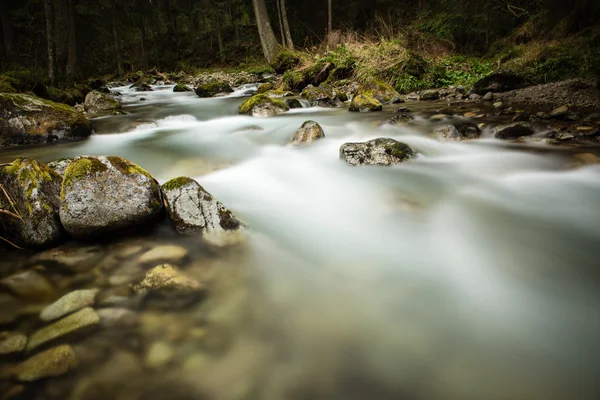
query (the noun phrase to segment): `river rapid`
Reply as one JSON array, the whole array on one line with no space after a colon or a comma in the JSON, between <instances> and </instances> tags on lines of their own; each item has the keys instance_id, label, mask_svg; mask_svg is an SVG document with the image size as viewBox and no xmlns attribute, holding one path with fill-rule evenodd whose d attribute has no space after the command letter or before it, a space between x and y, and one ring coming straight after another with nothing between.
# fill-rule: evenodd
<instances>
[{"instance_id":1,"label":"river rapid","mask_svg":"<svg viewBox=\"0 0 600 400\"><path fill-rule=\"evenodd\" d=\"M115 383L87 395L85 399L321 399L530 400L599 399L600 383L600 165L578 165L574 153L595 151L555 146L539 141L512 143L493 139L487 126L482 139L464 142L442 141L431 134L435 123L426 118L445 103L406 103L416 117L414 123L395 126L381 124L399 105L387 105L382 113L349 113L347 109L301 108L268 119L237 115L243 93L257 87L249 84L227 97L202 99L191 93L172 93L172 86L157 86L153 92L137 93L122 87L125 115L102 117L94 121L96 133L85 141L39 147L2 149L0 163L23 155L45 161L81 155L119 155L140 165L162 182L181 175L193 177L249 227L246 245L210 255L193 240L178 238L159 229L134 240L137 247L175 242L191 250L190 272L196 275L207 258L213 267L214 293L201 307L171 313L140 310L141 326L135 347L112 335L102 347L111 357L97 357L82 373L39 385L34 398L52 399L52 382L61 382L82 392L81 381L101 382L111 368L131 383L128 390ZM386 136L406 143L419 153L418 158L394 167L351 167L338 158L341 144L368 140ZM327 137L306 146L291 147L287 144L295 131L308 119L320 123ZM157 340L168 344L174 356L161 369L143 367L147 347ZM168 394L144 389L164 380L179 388ZM118 243L107 246L105 257L122 248Z\"/></svg>"}]
</instances>

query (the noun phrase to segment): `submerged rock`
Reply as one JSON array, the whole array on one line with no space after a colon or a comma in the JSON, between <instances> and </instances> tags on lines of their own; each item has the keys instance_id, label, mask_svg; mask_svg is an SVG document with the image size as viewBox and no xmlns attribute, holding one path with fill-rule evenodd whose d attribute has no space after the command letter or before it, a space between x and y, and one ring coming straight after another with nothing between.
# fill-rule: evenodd
<instances>
[{"instance_id":1,"label":"submerged rock","mask_svg":"<svg viewBox=\"0 0 600 400\"><path fill-rule=\"evenodd\" d=\"M524 136L529 136L534 134L534 130L530 123L523 122L517 122L512 124L498 127L493 130L493 134L495 138L502 139L511 139L518 138Z\"/></svg>"},{"instance_id":2,"label":"submerged rock","mask_svg":"<svg viewBox=\"0 0 600 400\"><path fill-rule=\"evenodd\" d=\"M374 98L369 97L365 95L358 95L353 98L351 102L349 107L349 111L354 112L363 112L382 111L382 104Z\"/></svg>"},{"instance_id":3,"label":"submerged rock","mask_svg":"<svg viewBox=\"0 0 600 400\"><path fill-rule=\"evenodd\" d=\"M94 236L137 226L156 220L161 214L163 206L159 184L150 174L138 166L120 157L108 156L110 157L80 157L75 159L66 170L62 184L60 214L61 221L66 230L76 238Z\"/></svg>"},{"instance_id":4,"label":"submerged rock","mask_svg":"<svg viewBox=\"0 0 600 400\"><path fill-rule=\"evenodd\" d=\"M99 317L92 308L86 307L58 321L35 332L31 336L27 346L27 351L30 352L43 345L46 345L56 340L63 339L79 334L83 334L93 330L98 327L100 321Z\"/></svg>"},{"instance_id":5,"label":"submerged rock","mask_svg":"<svg viewBox=\"0 0 600 400\"><path fill-rule=\"evenodd\" d=\"M455 124L447 125L437 128L435 131L435 133L446 139L451 140L457 140L455 141L475 139L481 137L482 132L478 126L474 124L470 123L459 123Z\"/></svg>"},{"instance_id":6,"label":"submerged rock","mask_svg":"<svg viewBox=\"0 0 600 400\"><path fill-rule=\"evenodd\" d=\"M57 103L31 95L11 93L0 93L0 147L15 145L21 145L40 144L57 140L73 140L88 137L92 132L91 124L84 116L73 108L65 104Z\"/></svg>"},{"instance_id":7,"label":"submerged rock","mask_svg":"<svg viewBox=\"0 0 600 400\"><path fill-rule=\"evenodd\" d=\"M174 267L168 264L164 264L156 267L149 271L141 282L134 287L134 291L145 296L145 301L154 306L162 308L177 308L189 306L202 298L206 291L205 285L198 281L184 274Z\"/></svg>"},{"instance_id":8,"label":"submerged rock","mask_svg":"<svg viewBox=\"0 0 600 400\"><path fill-rule=\"evenodd\" d=\"M86 95L84 103L85 110L91 113L96 113L106 111L111 111L121 109L121 105L120 102L109 95L98 91L91 91Z\"/></svg>"},{"instance_id":9,"label":"submerged rock","mask_svg":"<svg viewBox=\"0 0 600 400\"><path fill-rule=\"evenodd\" d=\"M353 166L362 165L377 165L388 166L404 162L417 155L408 145L389 138L378 138L366 142L354 143L345 143L340 148L340 158L344 160L349 164Z\"/></svg>"},{"instance_id":10,"label":"submerged rock","mask_svg":"<svg viewBox=\"0 0 600 400\"><path fill-rule=\"evenodd\" d=\"M386 121L386 123L393 125L395 125L399 124L413 121L415 119L412 115L404 114L395 114Z\"/></svg>"},{"instance_id":11,"label":"submerged rock","mask_svg":"<svg viewBox=\"0 0 600 400\"><path fill-rule=\"evenodd\" d=\"M0 333L0 357L8 357L22 353L25 349L27 344L28 338L24 334L20 333L11 333L7 335Z\"/></svg>"},{"instance_id":12,"label":"submerged rock","mask_svg":"<svg viewBox=\"0 0 600 400\"><path fill-rule=\"evenodd\" d=\"M21 272L6 277L0 280L0 286L5 288L19 298L25 300L39 302L46 301L55 298L56 294L56 290L48 280L42 275L32 270Z\"/></svg>"},{"instance_id":13,"label":"submerged rock","mask_svg":"<svg viewBox=\"0 0 600 400\"><path fill-rule=\"evenodd\" d=\"M290 109L281 101L270 97L265 94L258 94L248 99L240 106L239 113L250 115L256 117L268 117L277 115L285 112Z\"/></svg>"},{"instance_id":14,"label":"submerged rock","mask_svg":"<svg viewBox=\"0 0 600 400\"><path fill-rule=\"evenodd\" d=\"M307 100L310 104L313 107L317 106L322 107L338 107L342 105L342 103L338 97L337 91L331 86L325 84L321 84L320 86L316 87L312 85L306 86L300 95Z\"/></svg>"},{"instance_id":15,"label":"submerged rock","mask_svg":"<svg viewBox=\"0 0 600 400\"><path fill-rule=\"evenodd\" d=\"M265 93L269 91L271 91L275 89L274 85L271 83L267 82L260 85L257 89L256 93L259 94Z\"/></svg>"},{"instance_id":16,"label":"submerged rock","mask_svg":"<svg viewBox=\"0 0 600 400\"><path fill-rule=\"evenodd\" d=\"M180 83L177 83L173 89L173 92L184 92L193 91L187 85Z\"/></svg>"},{"instance_id":17,"label":"submerged rock","mask_svg":"<svg viewBox=\"0 0 600 400\"><path fill-rule=\"evenodd\" d=\"M19 381L30 382L46 378L59 376L64 374L76 366L76 356L70 345L61 345L37 354L23 362L17 368L17 372L16 376Z\"/></svg>"},{"instance_id":18,"label":"submerged rock","mask_svg":"<svg viewBox=\"0 0 600 400\"><path fill-rule=\"evenodd\" d=\"M314 121L305 121L299 130L296 131L291 141L291 145L298 145L311 142L325 137L324 131L318 123Z\"/></svg>"},{"instance_id":19,"label":"submerged rock","mask_svg":"<svg viewBox=\"0 0 600 400\"><path fill-rule=\"evenodd\" d=\"M231 211L226 208L193 179L185 177L179 177L166 182L162 187L166 202L167 211L176 228L177 232L183 235L192 235L199 234L210 243L217 245L225 245L239 242L243 237L243 227Z\"/></svg>"},{"instance_id":20,"label":"submerged rock","mask_svg":"<svg viewBox=\"0 0 600 400\"><path fill-rule=\"evenodd\" d=\"M303 108L302 103L297 99L286 99L285 98L284 103L289 109L302 108Z\"/></svg>"},{"instance_id":21,"label":"submerged rock","mask_svg":"<svg viewBox=\"0 0 600 400\"><path fill-rule=\"evenodd\" d=\"M201 98L212 97L220 93L229 93L233 92L233 89L229 83L222 81L216 81L214 82L206 83L198 85L195 89L195 93Z\"/></svg>"},{"instance_id":22,"label":"submerged rock","mask_svg":"<svg viewBox=\"0 0 600 400\"><path fill-rule=\"evenodd\" d=\"M375 99L383 104L387 104L403 102L403 100L398 92L390 85L384 82L375 80L359 86L356 93L358 95L364 95Z\"/></svg>"},{"instance_id":23,"label":"submerged rock","mask_svg":"<svg viewBox=\"0 0 600 400\"><path fill-rule=\"evenodd\" d=\"M21 158L0 169L0 183L5 188L11 199L6 198L5 192L0 191L0 208L11 212L15 215L0 214L0 235L21 246L28 247L41 247L53 245L64 239L65 234L59 219L59 202L61 177L46 165L35 160Z\"/></svg>"},{"instance_id":24,"label":"submerged rock","mask_svg":"<svg viewBox=\"0 0 600 400\"><path fill-rule=\"evenodd\" d=\"M144 253L139 257L138 262L142 264L149 264L156 265L162 263L180 264L189 254L188 250L183 247L176 245L165 245L156 247Z\"/></svg>"},{"instance_id":25,"label":"submerged rock","mask_svg":"<svg viewBox=\"0 0 600 400\"><path fill-rule=\"evenodd\" d=\"M55 320L76 311L94 304L98 289L85 289L83 290L76 290L62 297L58 300L45 308L40 314L40 319L47 322Z\"/></svg>"}]
</instances>

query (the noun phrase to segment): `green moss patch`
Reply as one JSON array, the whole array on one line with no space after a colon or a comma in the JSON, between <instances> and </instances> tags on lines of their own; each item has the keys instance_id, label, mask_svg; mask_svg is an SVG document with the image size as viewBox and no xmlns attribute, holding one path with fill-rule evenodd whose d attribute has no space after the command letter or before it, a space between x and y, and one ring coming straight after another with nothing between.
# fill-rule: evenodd
<instances>
[{"instance_id":1,"label":"green moss patch","mask_svg":"<svg viewBox=\"0 0 600 400\"><path fill-rule=\"evenodd\" d=\"M248 99L240 106L239 113L251 115L254 107L264 104L271 104L276 107L283 109L287 111L288 109L284 102L276 99L271 98L265 94L258 94L253 96Z\"/></svg>"},{"instance_id":2,"label":"green moss patch","mask_svg":"<svg viewBox=\"0 0 600 400\"><path fill-rule=\"evenodd\" d=\"M163 191L169 191L181 188L182 187L195 182L194 180L188 177L178 177L170 180L164 183L162 186Z\"/></svg>"}]
</instances>

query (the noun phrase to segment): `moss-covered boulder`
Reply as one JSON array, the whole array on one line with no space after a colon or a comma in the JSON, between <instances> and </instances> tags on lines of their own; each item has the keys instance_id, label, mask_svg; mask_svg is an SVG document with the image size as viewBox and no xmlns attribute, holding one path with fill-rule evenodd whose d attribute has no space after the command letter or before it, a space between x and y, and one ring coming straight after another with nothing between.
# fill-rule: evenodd
<instances>
[{"instance_id":1,"label":"moss-covered boulder","mask_svg":"<svg viewBox=\"0 0 600 400\"><path fill-rule=\"evenodd\" d=\"M381 111L383 107L381 103L377 100L371 97L364 95L358 95L353 98L350 104L349 111L356 112L366 112Z\"/></svg>"},{"instance_id":2,"label":"moss-covered boulder","mask_svg":"<svg viewBox=\"0 0 600 400\"><path fill-rule=\"evenodd\" d=\"M109 95L96 90L95 90L88 93L85 98L84 104L85 110L91 113L96 113L121 109L121 105L119 101Z\"/></svg>"},{"instance_id":3,"label":"moss-covered boulder","mask_svg":"<svg viewBox=\"0 0 600 400\"><path fill-rule=\"evenodd\" d=\"M212 97L220 93L230 93L234 91L230 84L224 81L216 81L214 82L206 83L198 85L195 89L195 93L201 98Z\"/></svg>"},{"instance_id":4,"label":"moss-covered boulder","mask_svg":"<svg viewBox=\"0 0 600 400\"><path fill-rule=\"evenodd\" d=\"M163 204L159 184L150 174L135 164L120 157L108 156L110 157L77 157L66 169L63 180L60 197L60 219L67 232L77 238L96 236L129 228L137 227L154 221L162 214Z\"/></svg>"},{"instance_id":5,"label":"moss-covered boulder","mask_svg":"<svg viewBox=\"0 0 600 400\"><path fill-rule=\"evenodd\" d=\"M354 166L361 165L371 165L388 166L404 162L417 155L408 145L389 138L378 138L366 142L358 143L345 143L340 148L340 157L350 165Z\"/></svg>"},{"instance_id":6,"label":"moss-covered boulder","mask_svg":"<svg viewBox=\"0 0 600 400\"><path fill-rule=\"evenodd\" d=\"M288 70L292 69L301 63L301 58L299 53L290 49L282 48L278 53L273 60L271 64L272 68L279 74L282 74Z\"/></svg>"},{"instance_id":7,"label":"moss-covered boulder","mask_svg":"<svg viewBox=\"0 0 600 400\"><path fill-rule=\"evenodd\" d=\"M365 95L369 97L373 98L384 104L398 103L403 101L399 93L390 85L382 81L374 80L359 86L356 92L357 95Z\"/></svg>"},{"instance_id":8,"label":"moss-covered boulder","mask_svg":"<svg viewBox=\"0 0 600 400\"><path fill-rule=\"evenodd\" d=\"M302 91L301 96L307 99L311 106L328 107L338 107L342 105L337 92L331 85L323 84L317 87L309 85Z\"/></svg>"},{"instance_id":9,"label":"moss-covered boulder","mask_svg":"<svg viewBox=\"0 0 600 400\"><path fill-rule=\"evenodd\" d=\"M297 146L302 144L309 143L314 141L326 137L322 128L317 122L308 120L304 122L299 130L297 130L291 140L291 145Z\"/></svg>"},{"instance_id":10,"label":"moss-covered boulder","mask_svg":"<svg viewBox=\"0 0 600 400\"><path fill-rule=\"evenodd\" d=\"M264 93L266 95L271 98L276 98L289 97L294 95L291 91L286 91L278 89L276 90L270 90Z\"/></svg>"},{"instance_id":11,"label":"moss-covered boulder","mask_svg":"<svg viewBox=\"0 0 600 400\"><path fill-rule=\"evenodd\" d=\"M167 182L162 186L167 212L174 225L177 232L183 235L200 235L210 243L217 245L225 245L237 243L243 238L243 227L239 221L234 215L193 179L185 177L178 177Z\"/></svg>"},{"instance_id":12,"label":"moss-covered boulder","mask_svg":"<svg viewBox=\"0 0 600 400\"><path fill-rule=\"evenodd\" d=\"M267 92L275 89L274 85L271 83L267 82L260 85L257 89L256 93L259 94L265 93Z\"/></svg>"},{"instance_id":13,"label":"moss-covered boulder","mask_svg":"<svg viewBox=\"0 0 600 400\"><path fill-rule=\"evenodd\" d=\"M57 140L72 140L88 137L92 131L90 122L80 113L70 106L42 99L33 95L0 93L0 146L39 144Z\"/></svg>"},{"instance_id":14,"label":"moss-covered boulder","mask_svg":"<svg viewBox=\"0 0 600 400\"><path fill-rule=\"evenodd\" d=\"M21 158L0 169L0 183L5 189L7 193L0 191L0 207L15 215L0 214L0 232L3 237L20 246L33 248L49 246L60 242L65 236L59 218L59 201L61 182L61 177L46 165L38 161L25 158ZM10 200L6 198L6 194L10 195Z\"/></svg>"},{"instance_id":15,"label":"moss-covered boulder","mask_svg":"<svg viewBox=\"0 0 600 400\"><path fill-rule=\"evenodd\" d=\"M186 85L182 83L179 83L175 85L173 89L173 92L187 92L193 90Z\"/></svg>"},{"instance_id":16,"label":"moss-covered boulder","mask_svg":"<svg viewBox=\"0 0 600 400\"><path fill-rule=\"evenodd\" d=\"M435 133L441 137L447 140L453 140L458 141L475 139L481 137L482 132L478 126L472 123L457 123L443 126L436 129Z\"/></svg>"},{"instance_id":17,"label":"moss-covered boulder","mask_svg":"<svg viewBox=\"0 0 600 400\"><path fill-rule=\"evenodd\" d=\"M245 114L257 117L266 117L278 115L289 110L289 108L282 101L272 98L265 94L259 94L251 97L242 103L239 110L239 114Z\"/></svg>"}]
</instances>

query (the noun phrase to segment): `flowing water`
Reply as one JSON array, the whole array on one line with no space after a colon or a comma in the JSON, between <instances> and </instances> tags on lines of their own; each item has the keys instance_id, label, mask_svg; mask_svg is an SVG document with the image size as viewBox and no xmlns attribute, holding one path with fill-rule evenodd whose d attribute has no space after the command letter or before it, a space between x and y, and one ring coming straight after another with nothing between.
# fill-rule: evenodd
<instances>
[{"instance_id":1,"label":"flowing water","mask_svg":"<svg viewBox=\"0 0 600 400\"><path fill-rule=\"evenodd\" d=\"M539 143L509 144L493 139L486 129L483 139L467 142L443 142L429 134L433 123L421 116L411 125L393 126L379 124L398 106L387 106L383 113L359 114L340 109L302 108L269 119L236 115L246 87L225 98L200 99L193 93L173 93L169 85L152 92L136 93L121 87L127 115L106 117L95 120L96 134L86 141L42 147L3 149L2 162L23 154L44 161L80 155L119 155L138 163L161 181L183 175L193 177L249 226L249 240L243 251L228 253L219 260L220 269L240 272L240 281L222 283L206 315L208 335L216 335L219 351L207 356L196 350L204 345L172 343L178 359L159 374L180 377L213 399L356 399L527 400L598 399L600 395L600 195L600 165L574 167L573 151ZM418 159L393 167L350 167L337 157L343 142L367 140L386 136L402 141L418 151ZM286 146L294 131L308 118L322 125L327 138L299 148ZM159 314L155 325L183 324L200 318L191 311L176 315ZM444 105L406 104L411 110L425 112ZM143 398L172 398L157 391ZM144 375L140 382L149 385L155 375Z\"/></svg>"}]
</instances>

